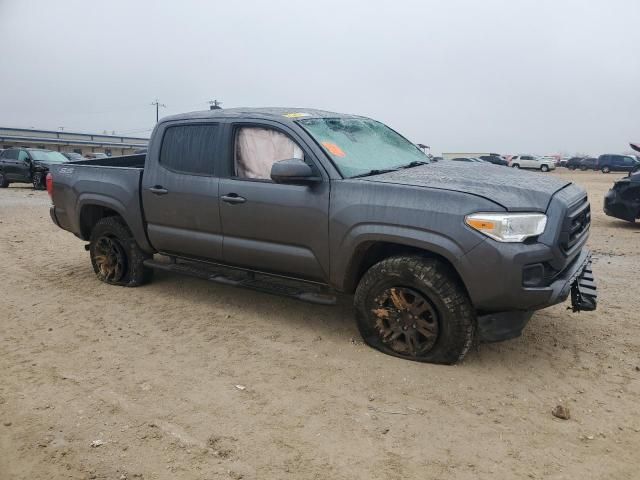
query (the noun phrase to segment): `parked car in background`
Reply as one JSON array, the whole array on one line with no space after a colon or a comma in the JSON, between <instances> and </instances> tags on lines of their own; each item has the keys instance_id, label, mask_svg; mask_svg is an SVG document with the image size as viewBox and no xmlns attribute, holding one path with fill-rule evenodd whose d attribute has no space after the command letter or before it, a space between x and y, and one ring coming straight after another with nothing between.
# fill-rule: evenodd
<instances>
[{"instance_id":1,"label":"parked car in background","mask_svg":"<svg viewBox=\"0 0 640 480\"><path fill-rule=\"evenodd\" d=\"M89 153L88 153L84 156L88 159L102 159L109 158L109 157L106 153L100 152L91 152Z\"/></svg>"},{"instance_id":2,"label":"parked car in background","mask_svg":"<svg viewBox=\"0 0 640 480\"><path fill-rule=\"evenodd\" d=\"M579 169L583 171L590 170L598 170L598 159L594 157L586 157L581 160L579 164Z\"/></svg>"},{"instance_id":3,"label":"parked car in background","mask_svg":"<svg viewBox=\"0 0 640 480\"><path fill-rule=\"evenodd\" d=\"M69 161L65 156L58 152L48 150L24 148L12 148L4 151L0 156L0 188L4 188L8 187L10 183L32 183L35 189L46 189L45 181L46 175L53 164L61 164Z\"/></svg>"},{"instance_id":4,"label":"parked car in background","mask_svg":"<svg viewBox=\"0 0 640 480\"><path fill-rule=\"evenodd\" d=\"M472 157L456 157L451 159L451 161L463 162L480 163L489 163L482 160L480 158Z\"/></svg>"},{"instance_id":5,"label":"parked car in background","mask_svg":"<svg viewBox=\"0 0 640 480\"><path fill-rule=\"evenodd\" d=\"M543 172L547 172L556 168L555 162L552 160L546 159L533 155L518 155L512 157L510 161L510 166L514 168L534 169L539 170Z\"/></svg>"},{"instance_id":6,"label":"parked car in background","mask_svg":"<svg viewBox=\"0 0 640 480\"><path fill-rule=\"evenodd\" d=\"M598 156L597 165L595 168L600 170L604 173L615 172L632 172L637 171L640 167L640 162L633 156L629 155L607 154Z\"/></svg>"},{"instance_id":7,"label":"parked car in background","mask_svg":"<svg viewBox=\"0 0 640 480\"><path fill-rule=\"evenodd\" d=\"M582 157L576 156L577 157L572 157L566 161L565 166L567 168L571 170L579 169L580 167L580 162L586 157Z\"/></svg>"},{"instance_id":8,"label":"parked car in background","mask_svg":"<svg viewBox=\"0 0 640 480\"><path fill-rule=\"evenodd\" d=\"M614 217L631 222L634 222L640 218L640 173L630 174L627 178L616 181L605 197L604 204L604 211L606 215Z\"/></svg>"},{"instance_id":9,"label":"parked car in background","mask_svg":"<svg viewBox=\"0 0 640 480\"><path fill-rule=\"evenodd\" d=\"M501 157L500 155L496 154L490 154L488 155L482 155L477 158L479 158L484 161L491 163L495 165L506 166L508 166L508 161Z\"/></svg>"},{"instance_id":10,"label":"parked car in background","mask_svg":"<svg viewBox=\"0 0 640 480\"><path fill-rule=\"evenodd\" d=\"M357 323L365 342L383 352L410 360L450 364L461 360L476 340L497 341L518 336L535 311L571 299L574 310L595 310L597 298L587 243L590 223L590 205L584 188L564 179L477 165L483 161L432 163L413 143L379 122L361 117L314 110L264 109L228 109L177 115L161 119L151 135L149 153L55 166L47 182L53 205L50 212L53 223L88 242L91 264L98 279L106 284L134 287L150 281L153 269L196 276L213 282L271 292L321 304L335 304L337 293L353 294Z\"/></svg>"},{"instance_id":11,"label":"parked car in background","mask_svg":"<svg viewBox=\"0 0 640 480\"><path fill-rule=\"evenodd\" d=\"M68 160L73 161L78 161L85 160L86 158L80 154L75 152L61 152Z\"/></svg>"}]
</instances>

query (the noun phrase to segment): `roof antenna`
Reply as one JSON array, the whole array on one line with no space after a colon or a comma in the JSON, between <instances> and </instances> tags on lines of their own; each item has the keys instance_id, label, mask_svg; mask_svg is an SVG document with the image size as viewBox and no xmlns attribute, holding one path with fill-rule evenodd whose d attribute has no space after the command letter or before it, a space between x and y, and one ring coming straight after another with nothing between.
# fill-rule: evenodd
<instances>
[{"instance_id":1,"label":"roof antenna","mask_svg":"<svg viewBox=\"0 0 640 480\"><path fill-rule=\"evenodd\" d=\"M221 104L223 103L216 100L209 100L211 101L206 102L210 104L210 110L215 110L222 109Z\"/></svg>"}]
</instances>

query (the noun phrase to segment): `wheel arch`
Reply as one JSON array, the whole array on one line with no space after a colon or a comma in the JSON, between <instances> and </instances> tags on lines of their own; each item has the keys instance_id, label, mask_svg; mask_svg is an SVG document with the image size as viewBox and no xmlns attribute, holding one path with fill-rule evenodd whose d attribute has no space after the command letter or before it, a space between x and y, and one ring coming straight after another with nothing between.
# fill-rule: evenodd
<instances>
[{"instance_id":1,"label":"wheel arch","mask_svg":"<svg viewBox=\"0 0 640 480\"><path fill-rule=\"evenodd\" d=\"M456 278L468 295L468 290L458 270L455 266L455 258L451 253L436 245L414 245L393 240L368 240L361 243L355 248L344 277L343 286L343 290L348 293L353 293L362 277L372 266L385 259L401 255L416 255L440 260L450 271L451 274Z\"/></svg>"},{"instance_id":2,"label":"wheel arch","mask_svg":"<svg viewBox=\"0 0 640 480\"><path fill-rule=\"evenodd\" d=\"M120 217L126 225L126 222L121 214L111 206L109 206L99 203L86 203L80 207L78 224L81 237L84 240L88 240L96 224L103 218L114 216Z\"/></svg>"}]
</instances>

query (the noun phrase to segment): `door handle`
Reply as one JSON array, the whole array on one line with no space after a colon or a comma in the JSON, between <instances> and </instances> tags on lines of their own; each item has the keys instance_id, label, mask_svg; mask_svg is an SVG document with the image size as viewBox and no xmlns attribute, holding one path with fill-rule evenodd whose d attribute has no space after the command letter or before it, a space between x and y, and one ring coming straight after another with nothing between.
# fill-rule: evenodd
<instances>
[{"instance_id":1,"label":"door handle","mask_svg":"<svg viewBox=\"0 0 640 480\"><path fill-rule=\"evenodd\" d=\"M246 199L234 193L230 193L221 197L222 201L223 201L230 204L238 204L245 203Z\"/></svg>"},{"instance_id":2,"label":"door handle","mask_svg":"<svg viewBox=\"0 0 640 480\"><path fill-rule=\"evenodd\" d=\"M169 193L169 191L161 186L157 185L156 186L150 187L148 190L152 193L156 195L164 195L168 193Z\"/></svg>"}]
</instances>

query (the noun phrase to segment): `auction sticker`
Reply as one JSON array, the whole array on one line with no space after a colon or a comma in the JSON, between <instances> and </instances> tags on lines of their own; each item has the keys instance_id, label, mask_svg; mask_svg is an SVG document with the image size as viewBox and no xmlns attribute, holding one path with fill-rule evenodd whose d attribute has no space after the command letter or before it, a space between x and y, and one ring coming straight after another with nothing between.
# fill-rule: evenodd
<instances>
[{"instance_id":1,"label":"auction sticker","mask_svg":"<svg viewBox=\"0 0 640 480\"><path fill-rule=\"evenodd\" d=\"M291 118L299 118L312 116L308 113L302 112L295 112L293 113L287 113L283 115L284 117Z\"/></svg>"}]
</instances>

